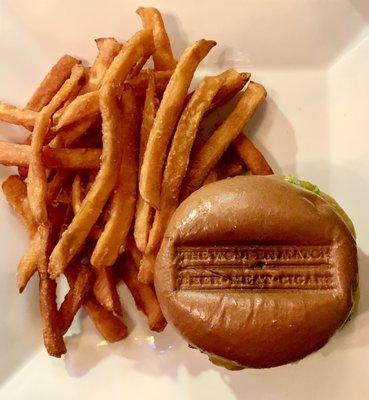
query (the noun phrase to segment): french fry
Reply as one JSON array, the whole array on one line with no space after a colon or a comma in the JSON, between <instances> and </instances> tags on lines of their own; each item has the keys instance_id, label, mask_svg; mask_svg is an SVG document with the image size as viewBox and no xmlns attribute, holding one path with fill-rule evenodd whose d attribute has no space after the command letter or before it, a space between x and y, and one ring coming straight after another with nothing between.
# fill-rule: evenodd
<instances>
[{"instance_id":1,"label":"french fry","mask_svg":"<svg viewBox=\"0 0 369 400\"><path fill-rule=\"evenodd\" d=\"M78 173L77 173L74 178L72 185L72 193L71 191L72 197L72 207L74 214L77 214L78 210L80 209L83 197L84 197L82 192L83 192L81 177Z\"/></svg>"},{"instance_id":2,"label":"french fry","mask_svg":"<svg viewBox=\"0 0 369 400\"><path fill-rule=\"evenodd\" d=\"M18 265L17 270L17 286L20 294L23 292L28 282L37 270L38 263L40 254L40 249L41 245L40 242L41 238L38 232L36 232L33 237L26 251L22 257Z\"/></svg>"},{"instance_id":3,"label":"french fry","mask_svg":"<svg viewBox=\"0 0 369 400\"><path fill-rule=\"evenodd\" d=\"M243 161L239 158L237 154L232 151L232 148L229 148L223 155L216 165L215 169L218 173L220 179L225 179L229 177L233 177L242 174L244 171L244 165Z\"/></svg>"},{"instance_id":4,"label":"french fry","mask_svg":"<svg viewBox=\"0 0 369 400\"><path fill-rule=\"evenodd\" d=\"M2 184L2 189L4 193L9 204L14 210L21 218L26 226L31 238L34 236L37 231L37 224L32 215L28 202L26 198L27 192L26 184L22 181L20 177L16 175L12 175L7 178Z\"/></svg>"},{"instance_id":5,"label":"french fry","mask_svg":"<svg viewBox=\"0 0 369 400\"><path fill-rule=\"evenodd\" d=\"M245 164L252 174L259 175L268 175L273 174L273 171L262 154L254 145L249 138L242 133L237 136L237 137L232 143L232 147L237 154L241 157Z\"/></svg>"},{"instance_id":6,"label":"french fry","mask_svg":"<svg viewBox=\"0 0 369 400\"><path fill-rule=\"evenodd\" d=\"M8 122L8 123L16 125L20 125L24 127L29 130L33 130L32 129L35 123L38 113L34 111L25 109L21 109L14 106L3 103L0 103L0 121Z\"/></svg>"},{"instance_id":7,"label":"french fry","mask_svg":"<svg viewBox=\"0 0 369 400\"><path fill-rule=\"evenodd\" d=\"M210 171L220 159L222 155L250 119L258 107L266 97L266 92L263 86L257 83L251 82L245 91L232 112L222 124L206 142L202 148L195 156L187 172L183 194L183 198L188 197L191 193L199 188Z\"/></svg>"},{"instance_id":8,"label":"french fry","mask_svg":"<svg viewBox=\"0 0 369 400\"><path fill-rule=\"evenodd\" d=\"M65 55L58 60L58 61L52 68L40 84L28 102L25 108L31 110L35 111L39 111L51 101L60 88L70 75L73 67L81 61L69 55Z\"/></svg>"},{"instance_id":9,"label":"french fry","mask_svg":"<svg viewBox=\"0 0 369 400\"><path fill-rule=\"evenodd\" d=\"M95 40L98 50L98 54L90 70L89 78L85 85L81 90L81 94L83 94L99 89L106 72L114 58L118 54L121 49L121 45L116 39L112 38L99 38Z\"/></svg>"},{"instance_id":10,"label":"french fry","mask_svg":"<svg viewBox=\"0 0 369 400\"><path fill-rule=\"evenodd\" d=\"M168 155L164 172L161 190L160 209L156 211L152 229L149 235L148 243L145 253L157 253L168 222L179 202L179 196L182 183L186 173L190 158L191 151L198 129L200 123L204 114L210 106L217 93L229 78L240 75L235 71L231 69L217 76L204 78L186 106L182 114L177 126Z\"/></svg>"},{"instance_id":11,"label":"french fry","mask_svg":"<svg viewBox=\"0 0 369 400\"><path fill-rule=\"evenodd\" d=\"M92 292L89 292L84 299L84 307L88 315L97 329L107 342L113 343L119 341L127 336L127 328L123 321L98 303ZM66 277L71 288L73 291L78 271L73 268L66 268L65 273Z\"/></svg>"},{"instance_id":12,"label":"french fry","mask_svg":"<svg viewBox=\"0 0 369 400\"><path fill-rule=\"evenodd\" d=\"M161 182L167 147L172 136L177 120L180 115L191 80L198 65L216 43L213 41L201 40L188 47L182 55L163 95L152 129L150 133L141 169L139 185L140 193L144 200L157 209L160 207L160 198Z\"/></svg>"},{"instance_id":13,"label":"french fry","mask_svg":"<svg viewBox=\"0 0 369 400\"><path fill-rule=\"evenodd\" d=\"M145 96L150 74L150 70L144 69L137 76L130 79L127 82L132 88L134 91L136 96ZM162 95L165 90L173 73L173 70L168 70L166 71L153 71L156 87L156 91L158 95Z\"/></svg>"},{"instance_id":14,"label":"french fry","mask_svg":"<svg viewBox=\"0 0 369 400\"><path fill-rule=\"evenodd\" d=\"M138 106L134 95L131 88L127 88L123 93L122 98L122 107L123 105L122 118L123 122L120 132L120 137L124 144L122 151L122 159L117 183L108 208L108 219L91 257L91 264L95 267L113 266L119 254L124 251L126 240L134 215L137 195L138 157L138 144L139 113Z\"/></svg>"},{"instance_id":15,"label":"french fry","mask_svg":"<svg viewBox=\"0 0 369 400\"><path fill-rule=\"evenodd\" d=\"M114 275L112 267L99 268L101 269L96 270L96 278L93 287L93 292L96 299L101 305L109 311L118 316L122 316L122 309L120 300L116 285L116 278Z\"/></svg>"},{"instance_id":16,"label":"french fry","mask_svg":"<svg viewBox=\"0 0 369 400\"><path fill-rule=\"evenodd\" d=\"M86 93L79 96L74 99L66 108L63 113L57 121L54 117L53 122L57 123L53 128L54 131L57 131L66 126L81 120L81 116L85 118L98 116L100 112L99 103L99 91L95 91Z\"/></svg>"},{"instance_id":17,"label":"french fry","mask_svg":"<svg viewBox=\"0 0 369 400\"><path fill-rule=\"evenodd\" d=\"M77 84L82 76L84 71L82 66L77 65L72 68L71 77L66 80L47 106L40 111L36 121L32 136L31 147L31 156L28 173L27 193L31 210L37 222L42 223L47 223L46 199L47 193L47 187L46 174L42 160L42 151L43 145L49 126L51 116L65 100Z\"/></svg>"},{"instance_id":18,"label":"french fry","mask_svg":"<svg viewBox=\"0 0 369 400\"><path fill-rule=\"evenodd\" d=\"M153 55L154 64L156 70L170 70L176 68L176 60L174 59L170 43L161 14L156 8L139 7L136 11L141 18L143 25L145 29L152 29L153 33L154 43L155 47L155 51Z\"/></svg>"},{"instance_id":19,"label":"french fry","mask_svg":"<svg viewBox=\"0 0 369 400\"><path fill-rule=\"evenodd\" d=\"M64 270L68 263L79 250L99 216L117 181L121 158L120 118L120 111L117 104L116 89L123 82L133 66L139 60L149 47L153 47L151 31L140 31L128 41L113 61L105 75L103 85L100 91L100 105L102 117L103 135L103 146L101 167L95 181L84 200L78 212L54 249L50 257L49 270L52 276L56 277Z\"/></svg>"},{"instance_id":20,"label":"french fry","mask_svg":"<svg viewBox=\"0 0 369 400\"><path fill-rule=\"evenodd\" d=\"M214 168L213 170L211 170L207 177L205 179L203 183L203 187L204 186L211 183L216 182L218 179L219 178L218 173Z\"/></svg>"},{"instance_id":21,"label":"french fry","mask_svg":"<svg viewBox=\"0 0 369 400\"><path fill-rule=\"evenodd\" d=\"M152 284L154 280L154 269L156 258L156 254L152 253L144 253L141 260L138 275L138 280L143 283L148 284Z\"/></svg>"},{"instance_id":22,"label":"french fry","mask_svg":"<svg viewBox=\"0 0 369 400\"><path fill-rule=\"evenodd\" d=\"M143 312L147 317L149 328L154 331L160 332L166 327L166 321L163 315L155 293L155 291L151 285L144 284L139 281L137 275L137 270L133 259L128 255L124 257L122 268L120 269L123 280L129 289L135 301L137 308Z\"/></svg>"},{"instance_id":23,"label":"french fry","mask_svg":"<svg viewBox=\"0 0 369 400\"><path fill-rule=\"evenodd\" d=\"M158 102L155 91L155 84L154 75L150 74L149 79L143 111L143 115L140 133L139 169L141 168L142 162L146 148L148 139L156 114ZM144 201L140 194L138 196L134 227L134 237L137 247L141 252L145 251L154 210L152 208L149 204Z\"/></svg>"},{"instance_id":24,"label":"french fry","mask_svg":"<svg viewBox=\"0 0 369 400\"><path fill-rule=\"evenodd\" d=\"M65 183L69 177L69 171L63 170L58 170L55 174L52 179L48 184L48 188L46 202L47 204L51 204L57 198Z\"/></svg>"},{"instance_id":25,"label":"french fry","mask_svg":"<svg viewBox=\"0 0 369 400\"><path fill-rule=\"evenodd\" d=\"M76 277L71 288L66 295L59 309L60 330L63 335L67 332L77 312L81 307L85 299L92 284L93 276L93 271L89 268L82 265L70 267L76 270Z\"/></svg>"},{"instance_id":26,"label":"french fry","mask_svg":"<svg viewBox=\"0 0 369 400\"><path fill-rule=\"evenodd\" d=\"M84 169L96 169L100 168L101 149L89 148L74 148L76 149L58 148L52 149L48 147L43 147L42 152L42 162L46 168ZM31 147L28 145L22 145L6 142L0 142L0 164L7 166L15 166L28 167L31 159Z\"/></svg>"}]
</instances>

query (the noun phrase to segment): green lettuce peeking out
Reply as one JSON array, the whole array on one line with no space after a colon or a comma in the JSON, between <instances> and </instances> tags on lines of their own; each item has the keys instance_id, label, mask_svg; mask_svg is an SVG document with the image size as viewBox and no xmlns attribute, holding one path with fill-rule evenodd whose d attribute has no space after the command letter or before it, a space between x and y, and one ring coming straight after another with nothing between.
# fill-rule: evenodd
<instances>
[{"instance_id":1,"label":"green lettuce peeking out","mask_svg":"<svg viewBox=\"0 0 369 400\"><path fill-rule=\"evenodd\" d=\"M352 221L346 213L338 203L330 196L320 190L318 186L307 181L301 180L292 175L287 175L283 177L286 181L297 186L310 191L314 193L320 197L328 203L332 208L341 218L343 220L350 231L354 238L356 238L356 234L354 226Z\"/></svg>"}]
</instances>

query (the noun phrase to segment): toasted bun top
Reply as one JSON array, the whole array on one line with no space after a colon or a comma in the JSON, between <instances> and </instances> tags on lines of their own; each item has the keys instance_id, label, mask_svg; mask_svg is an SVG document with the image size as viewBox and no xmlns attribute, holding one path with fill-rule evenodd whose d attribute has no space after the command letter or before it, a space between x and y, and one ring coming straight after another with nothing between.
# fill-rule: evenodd
<instances>
[{"instance_id":1,"label":"toasted bun top","mask_svg":"<svg viewBox=\"0 0 369 400\"><path fill-rule=\"evenodd\" d=\"M327 203L315 194L295 186L276 176L241 176L206 185L180 204L169 225L156 264L155 285L160 303L166 317L190 344L210 354L233 361L241 365L258 368L276 366L297 360L320 348L347 319L353 304L353 294L357 285L357 267L356 244L346 225Z\"/></svg>"}]
</instances>

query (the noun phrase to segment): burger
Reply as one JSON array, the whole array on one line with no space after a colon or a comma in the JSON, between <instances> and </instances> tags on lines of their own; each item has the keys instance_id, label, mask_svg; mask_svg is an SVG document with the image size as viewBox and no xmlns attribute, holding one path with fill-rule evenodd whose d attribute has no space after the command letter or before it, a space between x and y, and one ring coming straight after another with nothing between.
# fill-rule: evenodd
<instances>
[{"instance_id":1,"label":"burger","mask_svg":"<svg viewBox=\"0 0 369 400\"><path fill-rule=\"evenodd\" d=\"M207 354L212 362L230 369L274 367L299 360L322 347L347 320L353 307L357 283L357 253L354 227L348 216L335 201L316 186L293 177L263 176L240 176L206 185L187 198L175 212L168 227L157 259L155 271L155 288L165 316L190 345Z\"/></svg>"}]
</instances>

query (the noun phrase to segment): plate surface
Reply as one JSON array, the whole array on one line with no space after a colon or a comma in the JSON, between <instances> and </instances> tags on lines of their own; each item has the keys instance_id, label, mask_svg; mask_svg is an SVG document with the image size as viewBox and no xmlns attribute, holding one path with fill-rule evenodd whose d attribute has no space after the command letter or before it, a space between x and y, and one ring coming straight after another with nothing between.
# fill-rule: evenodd
<instances>
[{"instance_id":1,"label":"plate surface","mask_svg":"<svg viewBox=\"0 0 369 400\"><path fill-rule=\"evenodd\" d=\"M252 72L253 78L267 86L268 100L247 128L247 132L261 148L277 172L294 173L317 184L337 199L351 216L357 228L359 253L361 294L359 306L352 319L322 350L295 364L268 370L249 370L230 372L211 365L205 355L190 349L170 327L162 334L152 334L146 327L143 316L136 311L129 293L121 289L131 334L127 340L113 345L106 344L96 333L84 315L80 314L67 341L68 355L60 360L49 358L42 347L37 299L37 284L35 280L21 297L16 292L15 267L27 244L27 238L20 223L0 194L0 242L1 256L0 303L3 311L0 320L0 399L12 399L119 398L160 399L336 399L367 399L369 395L369 292L368 288L369 246L369 73L369 3L365 0L308 1L258 0L201 1L159 0L154 3L163 13L177 57L189 42L203 37L217 40L218 45L201 66L198 76L208 73L217 73L229 67ZM0 100L23 106L36 85L59 56L67 52L91 62L95 53L94 38L111 36L124 40L140 28L140 21L134 12L138 5L153 5L145 1L97 0L1 0L0 5ZM0 140L23 140L26 131L0 123ZM0 179L5 178L11 170L0 167Z\"/></svg>"}]
</instances>

